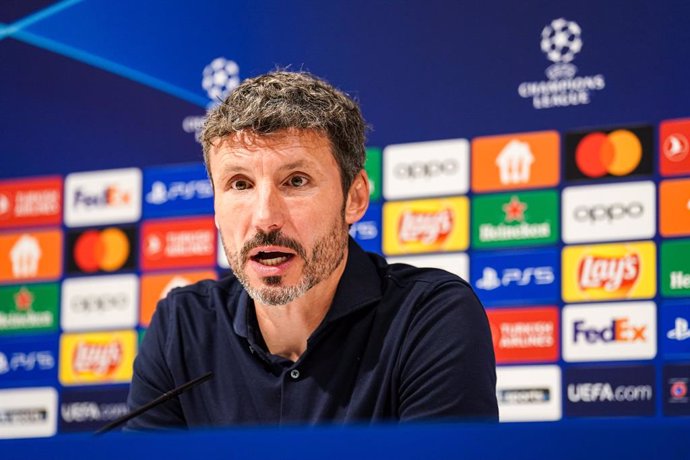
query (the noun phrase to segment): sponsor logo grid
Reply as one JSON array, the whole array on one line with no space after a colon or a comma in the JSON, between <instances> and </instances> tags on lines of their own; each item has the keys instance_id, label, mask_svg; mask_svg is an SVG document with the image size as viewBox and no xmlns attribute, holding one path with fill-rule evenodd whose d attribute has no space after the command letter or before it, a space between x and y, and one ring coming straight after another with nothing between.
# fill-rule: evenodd
<instances>
[{"instance_id":1,"label":"sponsor logo grid","mask_svg":"<svg viewBox=\"0 0 690 460\"><path fill-rule=\"evenodd\" d=\"M660 123L658 150L654 150L651 125L566 132L547 131L395 145L367 151L372 203L364 219L351 227L350 235L369 251L381 253L391 261L445 269L467 279L487 308L502 385L498 393L504 420L557 420L568 416L643 415L686 413L687 366L664 380L651 378L639 383L621 364L627 361L642 374L661 375L664 363L690 359L690 186L686 139L690 119ZM50 430L79 431L123 412L122 398L99 396L101 385L128 384L139 337L149 322L158 301L172 289L227 272L212 215L212 188L199 164L77 173L62 177L0 181L0 250L0 388L53 387L66 395L60 407L41 409L42 417L51 417ZM602 363L593 371L586 363ZM561 66L550 71L568 71Z\"/></svg>"}]
</instances>

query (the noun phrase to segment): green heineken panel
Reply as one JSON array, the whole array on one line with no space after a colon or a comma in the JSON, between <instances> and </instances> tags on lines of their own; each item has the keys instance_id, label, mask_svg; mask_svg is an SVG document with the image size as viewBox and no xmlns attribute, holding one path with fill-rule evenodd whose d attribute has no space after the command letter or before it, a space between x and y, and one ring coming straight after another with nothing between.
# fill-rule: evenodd
<instances>
[{"instance_id":1,"label":"green heineken panel","mask_svg":"<svg viewBox=\"0 0 690 460\"><path fill-rule=\"evenodd\" d=\"M661 291L663 296L669 297L690 296L690 240L680 240L676 241L666 241L661 243Z\"/></svg>"},{"instance_id":2,"label":"green heineken panel","mask_svg":"<svg viewBox=\"0 0 690 460\"><path fill-rule=\"evenodd\" d=\"M472 205L472 247L481 249L553 244L557 243L559 232L558 195L555 190L529 192L497 194L473 197Z\"/></svg>"},{"instance_id":3,"label":"green heineken panel","mask_svg":"<svg viewBox=\"0 0 690 460\"><path fill-rule=\"evenodd\" d=\"M381 188L382 166L382 153L380 148L370 148L366 148L366 153L365 170L369 178L370 184L370 201L377 201L381 199Z\"/></svg>"},{"instance_id":4,"label":"green heineken panel","mask_svg":"<svg viewBox=\"0 0 690 460\"><path fill-rule=\"evenodd\" d=\"M0 287L0 335L20 333L48 332L57 330L58 317L59 292L57 283L50 283L46 284L30 284Z\"/></svg>"}]
</instances>

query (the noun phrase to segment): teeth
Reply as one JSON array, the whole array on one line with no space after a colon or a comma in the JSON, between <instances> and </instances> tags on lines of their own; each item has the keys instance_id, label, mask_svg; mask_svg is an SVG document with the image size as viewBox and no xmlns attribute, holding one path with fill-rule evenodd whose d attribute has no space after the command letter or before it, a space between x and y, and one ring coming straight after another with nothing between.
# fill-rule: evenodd
<instances>
[{"instance_id":1,"label":"teeth","mask_svg":"<svg viewBox=\"0 0 690 460\"><path fill-rule=\"evenodd\" d=\"M260 261L263 265L274 266L278 265L288 260L288 256L280 256L282 257L277 257L266 259L261 259Z\"/></svg>"}]
</instances>

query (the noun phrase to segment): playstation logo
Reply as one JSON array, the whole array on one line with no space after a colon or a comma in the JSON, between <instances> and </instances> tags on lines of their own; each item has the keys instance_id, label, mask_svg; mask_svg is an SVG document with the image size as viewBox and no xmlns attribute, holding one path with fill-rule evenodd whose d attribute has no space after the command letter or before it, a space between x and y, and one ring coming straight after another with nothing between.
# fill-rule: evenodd
<instances>
[{"instance_id":1,"label":"playstation logo","mask_svg":"<svg viewBox=\"0 0 690 460\"><path fill-rule=\"evenodd\" d=\"M480 289L487 290L493 290L501 286L502 284L495 269L489 267L485 267L482 273L482 277L476 283L476 287Z\"/></svg>"},{"instance_id":2,"label":"playstation logo","mask_svg":"<svg viewBox=\"0 0 690 460\"><path fill-rule=\"evenodd\" d=\"M669 339L681 341L688 339L690 339L690 329L687 320L678 316L675 320L675 328L667 332L667 336Z\"/></svg>"}]
</instances>

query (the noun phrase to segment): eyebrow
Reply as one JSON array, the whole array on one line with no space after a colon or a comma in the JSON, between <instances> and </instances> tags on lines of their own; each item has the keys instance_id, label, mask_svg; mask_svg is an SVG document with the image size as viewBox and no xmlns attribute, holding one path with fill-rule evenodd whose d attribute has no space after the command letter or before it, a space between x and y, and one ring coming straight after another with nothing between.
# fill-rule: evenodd
<instances>
[{"instance_id":1,"label":"eyebrow","mask_svg":"<svg viewBox=\"0 0 690 460\"><path fill-rule=\"evenodd\" d=\"M300 159L289 163L282 166L278 168L278 171L283 171L297 169L307 167L314 164L314 162L309 160ZM232 173L248 173L252 170L244 166L236 163L232 163L227 165L222 169L221 175L226 175Z\"/></svg>"}]
</instances>

